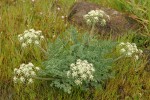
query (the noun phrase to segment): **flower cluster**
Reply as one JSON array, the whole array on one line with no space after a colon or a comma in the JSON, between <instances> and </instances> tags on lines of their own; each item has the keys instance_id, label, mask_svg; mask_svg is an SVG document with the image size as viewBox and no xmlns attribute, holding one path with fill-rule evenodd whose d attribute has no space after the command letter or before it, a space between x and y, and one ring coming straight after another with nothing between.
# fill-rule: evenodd
<instances>
[{"instance_id":1,"label":"flower cluster","mask_svg":"<svg viewBox=\"0 0 150 100\"><path fill-rule=\"evenodd\" d=\"M22 43L22 47L26 47L27 45L32 44L39 45L41 40L45 39L44 38L43 34L42 36L42 31L36 31L33 29L28 29L30 30L25 30L23 34L18 35L18 38L21 43Z\"/></svg>"},{"instance_id":2,"label":"flower cluster","mask_svg":"<svg viewBox=\"0 0 150 100\"><path fill-rule=\"evenodd\" d=\"M140 49L137 49L137 47L135 43L131 43L127 42L127 43L122 42L119 44L120 52L121 54L125 54L126 57L134 57L136 61L137 60L139 59L139 55L140 55L144 52Z\"/></svg>"},{"instance_id":3,"label":"flower cluster","mask_svg":"<svg viewBox=\"0 0 150 100\"><path fill-rule=\"evenodd\" d=\"M32 63L24 64L25 63L21 64L19 68L17 69L16 67L14 70L14 75L13 79L14 83L20 82L21 83L29 83L27 84L33 83L33 81L32 77L36 76L36 71L39 71L41 69L39 67L35 67Z\"/></svg>"},{"instance_id":4,"label":"flower cluster","mask_svg":"<svg viewBox=\"0 0 150 100\"><path fill-rule=\"evenodd\" d=\"M94 79L93 72L94 74L95 70L93 66L93 64L89 63L85 60L81 61L83 60L78 59L76 63L74 64L73 62L70 66L70 70L68 71L67 72L67 77L69 77L73 78L76 85L81 85L83 81L93 81Z\"/></svg>"},{"instance_id":5,"label":"flower cluster","mask_svg":"<svg viewBox=\"0 0 150 100\"><path fill-rule=\"evenodd\" d=\"M88 25L92 25L97 23L100 22L101 26L105 26L106 25L106 21L105 18L108 18L109 20L109 15L107 15L104 11L100 10L90 10L92 11L88 12L89 13L83 16L83 17Z\"/></svg>"}]
</instances>

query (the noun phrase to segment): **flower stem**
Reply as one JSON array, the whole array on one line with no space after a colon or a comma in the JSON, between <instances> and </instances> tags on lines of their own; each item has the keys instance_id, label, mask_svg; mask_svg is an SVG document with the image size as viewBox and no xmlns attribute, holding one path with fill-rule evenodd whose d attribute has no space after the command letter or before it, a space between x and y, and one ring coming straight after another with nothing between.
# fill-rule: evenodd
<instances>
[{"instance_id":1,"label":"flower stem","mask_svg":"<svg viewBox=\"0 0 150 100\"><path fill-rule=\"evenodd\" d=\"M92 39L94 35L95 23L93 23L92 26L90 33L91 37Z\"/></svg>"},{"instance_id":2,"label":"flower stem","mask_svg":"<svg viewBox=\"0 0 150 100\"><path fill-rule=\"evenodd\" d=\"M46 54L50 54L48 52L43 49L40 45L36 45Z\"/></svg>"},{"instance_id":3,"label":"flower stem","mask_svg":"<svg viewBox=\"0 0 150 100\"><path fill-rule=\"evenodd\" d=\"M114 59L114 63L115 62L124 57L126 55L122 55L122 56L117 57L119 58Z\"/></svg>"},{"instance_id":4,"label":"flower stem","mask_svg":"<svg viewBox=\"0 0 150 100\"><path fill-rule=\"evenodd\" d=\"M32 78L40 80L53 80L55 78L44 78L35 76L33 77Z\"/></svg>"}]
</instances>

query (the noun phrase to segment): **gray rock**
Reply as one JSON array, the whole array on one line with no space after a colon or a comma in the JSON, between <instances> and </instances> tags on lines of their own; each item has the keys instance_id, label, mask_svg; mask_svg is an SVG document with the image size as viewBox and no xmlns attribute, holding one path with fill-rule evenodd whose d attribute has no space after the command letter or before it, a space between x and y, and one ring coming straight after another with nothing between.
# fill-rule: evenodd
<instances>
[{"instance_id":1,"label":"gray rock","mask_svg":"<svg viewBox=\"0 0 150 100\"><path fill-rule=\"evenodd\" d=\"M69 22L77 25L80 26L84 27L85 29L89 29L89 28L86 24L84 18L83 20L83 16L89 12L89 11L94 10L99 10L97 9L103 10L106 14L110 16L110 20L107 19L106 22L106 26L102 27L101 25L97 24L96 25L96 32L103 34L108 34L110 33L114 35L115 36L116 36L123 33L128 31L129 30L136 29L138 26L138 24L131 18L127 16L127 15L110 8L103 7L99 5L91 3L85 2L78 2L76 3L72 6L69 14L68 17Z\"/></svg>"}]
</instances>

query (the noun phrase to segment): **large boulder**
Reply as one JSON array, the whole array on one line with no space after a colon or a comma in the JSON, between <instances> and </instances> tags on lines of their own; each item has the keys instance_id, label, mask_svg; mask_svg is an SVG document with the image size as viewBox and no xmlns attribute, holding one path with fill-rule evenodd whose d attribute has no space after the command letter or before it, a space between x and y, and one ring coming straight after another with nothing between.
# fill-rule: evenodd
<instances>
[{"instance_id":1,"label":"large boulder","mask_svg":"<svg viewBox=\"0 0 150 100\"><path fill-rule=\"evenodd\" d=\"M102 26L98 24L96 26L96 30L97 32L102 34L105 33L110 33L111 31L111 34L115 34L116 35L121 34L128 31L129 30L131 30L137 28L137 23L131 18L127 16L127 15L110 8L103 7L99 5L91 3L85 2L78 2L76 3L72 6L69 14L68 17L69 22L74 23L72 24L76 24L83 27L87 29L89 29L89 28L86 24L84 18L82 17L90 11L93 10L103 10L108 16L109 14L110 20L106 20L106 26Z\"/></svg>"}]
</instances>

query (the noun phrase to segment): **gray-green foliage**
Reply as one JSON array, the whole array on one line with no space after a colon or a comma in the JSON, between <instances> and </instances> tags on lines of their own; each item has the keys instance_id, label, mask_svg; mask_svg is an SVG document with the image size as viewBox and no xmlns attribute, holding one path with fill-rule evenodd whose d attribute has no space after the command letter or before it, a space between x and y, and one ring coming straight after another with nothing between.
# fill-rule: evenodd
<instances>
[{"instance_id":1,"label":"gray-green foliage","mask_svg":"<svg viewBox=\"0 0 150 100\"><path fill-rule=\"evenodd\" d=\"M77 87L74 83L72 79L68 78L66 73L69 69L69 65L72 63L75 63L77 59L86 60L94 65L95 68L94 79L96 79L96 81L88 83L86 82L79 88L83 89L87 89L91 86L93 87L101 85L106 80L112 76L111 68L112 68L113 59L108 56L111 51L112 53L112 51L116 45L116 43L115 42L104 40L106 41L99 40L95 38L89 38L91 37L87 34L85 34L81 37L80 38L78 33L75 28L71 28L63 34L63 39L60 37L57 38L53 43L49 43L48 54L49 52L48 59L42 64L46 67L45 68L43 71L43 77L52 77L53 79L54 80L50 80L51 84L51 86L54 86L58 88L62 89L66 92L70 93L71 87ZM66 34L69 33L71 34Z\"/></svg>"}]
</instances>

